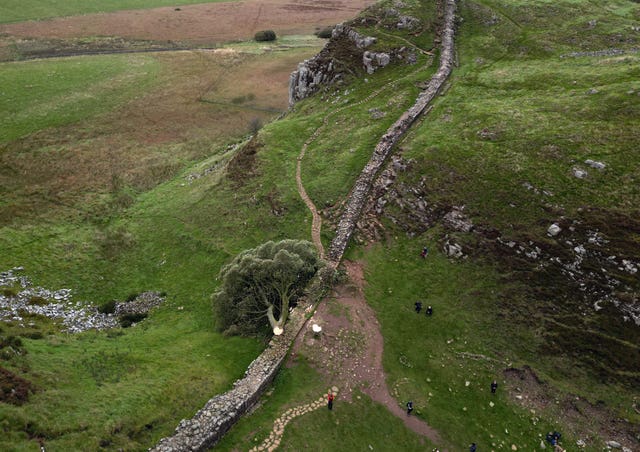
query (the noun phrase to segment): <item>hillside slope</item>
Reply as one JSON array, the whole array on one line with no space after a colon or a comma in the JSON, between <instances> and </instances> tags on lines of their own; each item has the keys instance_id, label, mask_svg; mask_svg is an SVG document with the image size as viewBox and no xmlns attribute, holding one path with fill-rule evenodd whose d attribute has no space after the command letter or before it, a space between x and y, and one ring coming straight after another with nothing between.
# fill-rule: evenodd
<instances>
[{"instance_id":1,"label":"hillside slope","mask_svg":"<svg viewBox=\"0 0 640 452\"><path fill-rule=\"evenodd\" d=\"M640 113L638 5L633 2L494 2L463 2L460 6L457 42L459 63L447 90L420 124L413 128L378 181L348 258L360 260L366 268L368 301L377 311L385 340L385 371L400 404L410 399L422 407L421 415L441 432L456 451L474 441L484 447L537 448L549 429L563 432L565 448L577 444L596 451L611 440L633 450L640 444L637 391L640 375L639 235L638 210L638 152ZM276 131L331 115L330 124L308 148L302 170L307 192L324 217L323 235L327 242L350 188L376 142L375 133L410 105L426 73L403 85L408 67L400 62L367 76L354 63L349 84L330 86L295 106L296 112L268 130ZM398 17L427 11L433 4L389 2L370 9L352 23L361 35L378 37L376 51L392 50L400 37L428 49L427 34L397 29ZM435 316L429 320L412 312L416 299L433 306ZM401 82L370 100L366 95L394 76ZM314 436L295 435L285 449L313 444ZM491 380L498 379L500 390L494 397L488 391ZM424 245L432 251L424 261L418 256ZM266 135L266 150L275 141ZM430 18L437 24L437 15L432 8Z\"/></svg>"}]
</instances>

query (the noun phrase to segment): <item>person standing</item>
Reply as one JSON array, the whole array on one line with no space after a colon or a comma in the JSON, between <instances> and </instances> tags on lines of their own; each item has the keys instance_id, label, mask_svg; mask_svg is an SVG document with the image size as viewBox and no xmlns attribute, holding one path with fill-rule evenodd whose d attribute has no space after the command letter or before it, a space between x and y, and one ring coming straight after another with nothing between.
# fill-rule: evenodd
<instances>
[{"instance_id":1,"label":"person standing","mask_svg":"<svg viewBox=\"0 0 640 452\"><path fill-rule=\"evenodd\" d=\"M333 403L335 397L332 391L329 391L327 397L328 405L328 409L332 411Z\"/></svg>"},{"instance_id":2,"label":"person standing","mask_svg":"<svg viewBox=\"0 0 640 452\"><path fill-rule=\"evenodd\" d=\"M422 302L418 301L416 301L415 304L414 303L416 313L420 313L420 312L422 308Z\"/></svg>"},{"instance_id":3,"label":"person standing","mask_svg":"<svg viewBox=\"0 0 640 452\"><path fill-rule=\"evenodd\" d=\"M491 393L495 394L498 386L498 384L496 380L493 380L490 387L491 387Z\"/></svg>"},{"instance_id":4,"label":"person standing","mask_svg":"<svg viewBox=\"0 0 640 452\"><path fill-rule=\"evenodd\" d=\"M426 315L428 316L432 316L433 312L433 310L432 306L428 306L426 310Z\"/></svg>"},{"instance_id":5,"label":"person standing","mask_svg":"<svg viewBox=\"0 0 640 452\"><path fill-rule=\"evenodd\" d=\"M411 413L413 410L413 405L412 401L408 401L406 405L407 409L407 415L411 415Z\"/></svg>"},{"instance_id":6,"label":"person standing","mask_svg":"<svg viewBox=\"0 0 640 452\"><path fill-rule=\"evenodd\" d=\"M471 451L469 452L476 452L477 450L477 448L476 443L472 443L469 450Z\"/></svg>"}]
</instances>

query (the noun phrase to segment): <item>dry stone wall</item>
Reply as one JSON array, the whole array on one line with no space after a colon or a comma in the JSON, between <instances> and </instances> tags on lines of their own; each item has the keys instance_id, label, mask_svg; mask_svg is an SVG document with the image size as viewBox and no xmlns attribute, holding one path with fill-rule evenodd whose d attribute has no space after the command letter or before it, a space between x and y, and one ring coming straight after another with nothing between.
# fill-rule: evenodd
<instances>
[{"instance_id":1,"label":"dry stone wall","mask_svg":"<svg viewBox=\"0 0 640 452\"><path fill-rule=\"evenodd\" d=\"M243 378L235 382L232 389L211 399L190 419L181 421L172 436L164 438L151 450L157 452L204 451L209 449L238 421L241 416L253 408L266 388L274 379L287 354L292 343L305 323L307 312L311 311L312 307L309 303L302 303L290 314L285 331L281 336L274 336L263 353L250 364Z\"/></svg>"},{"instance_id":2,"label":"dry stone wall","mask_svg":"<svg viewBox=\"0 0 640 452\"><path fill-rule=\"evenodd\" d=\"M151 450L157 452L203 451L213 447L226 431L244 414L254 407L267 386L272 382L285 359L291 345L305 323L306 313L312 310L311 304L301 303L292 312L283 335L274 337L262 354L251 363L242 379L235 382L232 389L211 399L190 419L181 421L172 436L163 439ZM427 87L419 96L415 104L390 127L374 150L373 155L356 182L348 201L329 252L329 258L334 268L340 261L361 212L374 179L394 145L439 92L452 70L454 59L454 28L455 0L446 0L445 21L443 34L440 66ZM295 102L317 89L317 85L331 79L331 59L323 58L315 61L319 66L326 63L325 70L313 69L307 61L291 76L290 91L290 101ZM345 26L339 26L333 33L346 35L358 49L363 49L372 43L369 37L364 37Z\"/></svg>"},{"instance_id":3,"label":"dry stone wall","mask_svg":"<svg viewBox=\"0 0 640 452\"><path fill-rule=\"evenodd\" d=\"M338 224L335 237L328 251L328 258L335 266L340 261L358 221L377 173L379 172L395 144L425 109L440 91L452 70L454 62L455 0L445 0L445 22L441 38L442 44L439 69L431 79L426 89L421 92L413 106L400 117L386 132L377 145L370 160L365 167L358 178L350 194L344 211Z\"/></svg>"}]
</instances>

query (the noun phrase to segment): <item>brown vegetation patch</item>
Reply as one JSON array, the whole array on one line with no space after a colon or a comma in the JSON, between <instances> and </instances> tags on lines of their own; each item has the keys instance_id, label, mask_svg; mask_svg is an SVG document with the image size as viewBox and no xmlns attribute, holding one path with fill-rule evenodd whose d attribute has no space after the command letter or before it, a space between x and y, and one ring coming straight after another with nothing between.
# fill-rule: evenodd
<instances>
[{"instance_id":1,"label":"brown vegetation patch","mask_svg":"<svg viewBox=\"0 0 640 452\"><path fill-rule=\"evenodd\" d=\"M251 178L255 175L256 169L256 154L263 145L255 136L239 150L230 161L227 167L227 173L230 179L237 184L243 184L246 180Z\"/></svg>"},{"instance_id":2,"label":"brown vegetation patch","mask_svg":"<svg viewBox=\"0 0 640 452\"><path fill-rule=\"evenodd\" d=\"M637 261L640 232L640 222L635 216L620 212L598 209L583 209L575 220L565 218L559 222L563 230L557 239L542 239L526 233L518 234L511 238L518 244L525 244L529 250L538 247L542 252L542 257L533 259L495 241L484 240L479 247L490 252L503 269L505 285L512 288L503 293L500 313L506 320L540 329L541 342L539 352L547 356L562 356L603 383L620 383L636 388L640 381L640 328L620 310L619 301L637 302L637 295L640 290L640 280L619 266L623 259ZM574 247L583 247L586 251L578 257ZM580 260L575 272L570 266ZM550 219L543 224L552 224Z\"/></svg>"},{"instance_id":3,"label":"brown vegetation patch","mask_svg":"<svg viewBox=\"0 0 640 452\"><path fill-rule=\"evenodd\" d=\"M638 427L621 418L607 408L603 401L598 401L594 403L575 395L561 393L539 378L533 369L527 366L520 368L508 368L503 371L509 396L515 403L533 411L534 417L543 411L549 412L562 423L571 435L581 439L590 444L599 437L608 440L614 440L634 450L640 440Z\"/></svg>"},{"instance_id":4,"label":"brown vegetation patch","mask_svg":"<svg viewBox=\"0 0 640 452\"><path fill-rule=\"evenodd\" d=\"M252 55L225 50L166 53L155 55L162 65L157 86L110 113L69 126L41 131L16 141L0 146L0 184L8 194L7 203L0 207L0 224L7 224L19 218L64 211L66 207L91 206L89 212L125 208L134 200L127 197L133 192L148 190L173 176L184 167L185 161L199 160L216 152L232 140L250 131L252 121L267 122L288 106L288 77L299 61L311 55L316 49L308 48L275 54ZM234 104L232 99L250 94L245 102ZM266 79L269 89L262 89Z\"/></svg>"},{"instance_id":5,"label":"brown vegetation patch","mask_svg":"<svg viewBox=\"0 0 640 452\"><path fill-rule=\"evenodd\" d=\"M0 402L16 405L21 405L28 401L29 394L34 392L35 389L33 385L28 381L1 367L0 368Z\"/></svg>"},{"instance_id":6,"label":"brown vegetation patch","mask_svg":"<svg viewBox=\"0 0 640 452\"><path fill-rule=\"evenodd\" d=\"M144 10L122 11L103 14L92 14L47 20L0 25L0 32L19 37L68 39L90 36L117 36L133 39L143 39L161 41L186 41L194 43L217 43L251 39L257 30L272 29L279 35L302 34L311 34L317 27L335 24L350 18L374 2L367 0L336 0L320 4L310 1L272 0L268 1L246 0L247 1L213 3L181 6L179 11L172 7L167 7Z\"/></svg>"}]
</instances>

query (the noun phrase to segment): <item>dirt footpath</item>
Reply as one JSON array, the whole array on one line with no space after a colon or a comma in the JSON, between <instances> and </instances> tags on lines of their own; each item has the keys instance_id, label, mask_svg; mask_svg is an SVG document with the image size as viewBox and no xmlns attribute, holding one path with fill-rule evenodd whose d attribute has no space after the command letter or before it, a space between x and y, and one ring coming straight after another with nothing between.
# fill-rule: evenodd
<instances>
[{"instance_id":1,"label":"dirt footpath","mask_svg":"<svg viewBox=\"0 0 640 452\"><path fill-rule=\"evenodd\" d=\"M336 287L333 296L323 301L301 335L296 339L290 359L294 360L298 353L304 354L308 359L310 364L325 376L329 386L335 385L340 388L340 398L350 401L354 389L358 389L370 396L373 400L384 405L389 411L402 420L408 428L438 444L443 444L438 432L416 416L407 416L404 408L393 398L388 389L382 363L383 341L379 323L373 310L367 303L364 294L365 280L361 263L344 261L350 282ZM314 323L323 327L320 335L314 334L311 328Z\"/></svg>"},{"instance_id":2,"label":"dirt footpath","mask_svg":"<svg viewBox=\"0 0 640 452\"><path fill-rule=\"evenodd\" d=\"M305 34L313 33L317 28L335 24L354 17L360 11L375 2L371 0L329 0L320 2L316 0L246 0L241 1L167 7L144 10L121 11L112 13L92 14L47 20L0 25L0 33L23 38L53 38L64 39L94 36L116 36L132 39L141 39L163 41L186 41L194 43L219 43L234 40L244 40L252 38L256 31L272 28L278 35Z\"/></svg>"}]
</instances>

